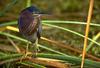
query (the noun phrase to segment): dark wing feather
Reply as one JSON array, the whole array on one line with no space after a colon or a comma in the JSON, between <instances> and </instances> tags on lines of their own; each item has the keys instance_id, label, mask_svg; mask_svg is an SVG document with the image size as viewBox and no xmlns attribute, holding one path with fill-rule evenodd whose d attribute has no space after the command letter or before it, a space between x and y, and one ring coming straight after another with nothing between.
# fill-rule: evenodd
<instances>
[{"instance_id":1,"label":"dark wing feather","mask_svg":"<svg viewBox=\"0 0 100 68\"><path fill-rule=\"evenodd\" d=\"M20 33L21 33L25 35L31 35L33 32L34 34L34 32L36 29L38 22L37 24L37 19L34 19L32 13L30 13L30 12L26 10L26 11L21 12L21 13L18 23Z\"/></svg>"}]
</instances>

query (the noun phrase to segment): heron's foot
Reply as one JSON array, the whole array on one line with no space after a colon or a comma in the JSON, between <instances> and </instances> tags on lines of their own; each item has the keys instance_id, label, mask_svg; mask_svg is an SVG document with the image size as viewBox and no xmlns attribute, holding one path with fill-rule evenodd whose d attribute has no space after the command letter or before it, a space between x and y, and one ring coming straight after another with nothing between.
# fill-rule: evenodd
<instances>
[{"instance_id":1,"label":"heron's foot","mask_svg":"<svg viewBox=\"0 0 100 68\"><path fill-rule=\"evenodd\" d=\"M36 58L37 57L37 53L40 51L39 48L37 48L33 50L33 57Z\"/></svg>"},{"instance_id":2,"label":"heron's foot","mask_svg":"<svg viewBox=\"0 0 100 68\"><path fill-rule=\"evenodd\" d=\"M27 44L26 49L23 55L20 60L21 61L25 58L30 54L31 55L33 53L29 52L28 47L29 49L29 44Z\"/></svg>"},{"instance_id":3,"label":"heron's foot","mask_svg":"<svg viewBox=\"0 0 100 68\"><path fill-rule=\"evenodd\" d=\"M21 56L20 62L23 62L21 61L29 56L32 56L32 52L28 52L30 51L26 52L25 52L22 57Z\"/></svg>"}]
</instances>

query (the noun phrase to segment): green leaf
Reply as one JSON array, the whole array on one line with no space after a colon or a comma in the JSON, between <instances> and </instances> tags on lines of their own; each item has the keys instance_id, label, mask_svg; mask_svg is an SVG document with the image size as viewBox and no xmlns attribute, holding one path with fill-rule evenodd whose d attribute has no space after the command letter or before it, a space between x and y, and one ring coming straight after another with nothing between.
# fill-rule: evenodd
<instances>
[{"instance_id":1,"label":"green leaf","mask_svg":"<svg viewBox=\"0 0 100 68\"><path fill-rule=\"evenodd\" d=\"M65 55L67 56L55 54L46 54L40 53L42 54L37 54L37 57L48 58L56 59L61 60L75 64L76 64L80 65L81 63L81 58L72 56ZM93 61L91 60L85 59L85 61L84 66L88 66L92 68L100 68L100 62Z\"/></svg>"},{"instance_id":2,"label":"green leaf","mask_svg":"<svg viewBox=\"0 0 100 68\"><path fill-rule=\"evenodd\" d=\"M23 61L25 62L17 62L20 64L25 65L30 67L39 68L47 68L43 66L38 64L33 63L28 61Z\"/></svg>"}]
</instances>

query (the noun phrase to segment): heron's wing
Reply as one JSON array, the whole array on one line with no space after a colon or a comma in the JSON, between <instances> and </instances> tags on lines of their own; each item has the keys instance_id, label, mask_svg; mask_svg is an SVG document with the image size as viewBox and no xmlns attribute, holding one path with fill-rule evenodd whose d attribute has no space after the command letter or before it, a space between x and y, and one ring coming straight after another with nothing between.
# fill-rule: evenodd
<instances>
[{"instance_id":1,"label":"heron's wing","mask_svg":"<svg viewBox=\"0 0 100 68\"><path fill-rule=\"evenodd\" d=\"M29 35L32 33L36 30L36 25L38 24L37 21L38 20L35 20L32 14L31 12L30 14L30 12L26 10L26 11L21 12L21 13L18 23L19 30L22 34L26 35L24 34Z\"/></svg>"}]
</instances>

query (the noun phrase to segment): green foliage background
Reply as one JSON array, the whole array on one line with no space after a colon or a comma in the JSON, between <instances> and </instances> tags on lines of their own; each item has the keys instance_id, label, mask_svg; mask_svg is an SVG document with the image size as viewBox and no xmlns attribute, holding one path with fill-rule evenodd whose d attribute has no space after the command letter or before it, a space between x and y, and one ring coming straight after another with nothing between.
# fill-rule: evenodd
<instances>
[{"instance_id":1,"label":"green foliage background","mask_svg":"<svg viewBox=\"0 0 100 68\"><path fill-rule=\"evenodd\" d=\"M70 31L71 30L84 35L85 27L86 26L81 23L83 23L85 24L87 17L88 10L89 4L89 0L30 0L32 1L31 4L36 6L39 7L40 10L51 14L51 16L45 16L41 19L43 19L43 27L46 27L43 29L42 36L48 38L52 40L55 40L59 42L63 42L63 43L68 45L69 46L74 47L78 49L82 50L84 38L81 38L83 37L78 35L78 36L74 33ZM16 23L12 22L13 21L17 20L22 9L26 8L27 2L27 0L0 0L0 27L2 27L2 24L9 23L11 23L11 21L14 26L17 26ZM99 0L95 0L94 5L92 21L90 21L94 24L98 24L95 26L96 25L91 25L90 27L89 38L94 38L100 31L100 2ZM61 48L53 46L52 47L50 46L51 44L45 41L41 40L39 42L40 44L52 49L59 51L62 53L72 56L78 56L80 55L75 52L74 53L66 49ZM97 44L92 43L94 42L89 41L89 45L91 42L93 46L89 50L88 52L93 55L99 58L100 58L100 46L97 46ZM10 44L6 37L7 36L2 36L6 34L4 34L1 32L2 35L0 35L0 44L2 45L6 45L8 46ZM24 38L20 34L12 31L6 30L5 32L10 34L13 35L18 36ZM13 39L13 40L16 44L17 45L26 45L26 43L24 42L19 41L19 39ZM47 49L47 51L42 48L41 47L41 52L46 53L52 53L50 54L54 53L52 52ZM100 45L100 36L95 40L97 41L93 40L96 42L96 41L99 42L98 44ZM62 27L66 29L59 30L59 26L60 27ZM49 23L49 27L45 24L47 24ZM3 51L3 52L8 53L10 52ZM6 57L8 58L9 61L10 59L10 57ZM76 21L79 24L75 24ZM58 28L55 29L56 26L58 26ZM16 59L16 57L15 57L11 59ZM4 56L5 55L1 53L1 55L2 55ZM48 22L48 21L52 21L52 22ZM58 23L56 22L54 21L58 21ZM41 53L40 56L42 56ZM45 56L48 57L48 56L49 55ZM72 62L76 63L73 61L72 61ZM8 66L12 64L7 65ZM21 46L24 47L26 46ZM99 64L100 64L100 63L96 63ZM52 26L53 24L53 28ZM54 45L53 43L52 45ZM19 54L18 56L20 56ZM66 60L65 58L64 60ZM69 32L68 30L69 29ZM65 30L67 31L64 31ZM13 51L13 48L12 49ZM59 55L58 56L59 58ZM2 56L1 57L2 59ZM87 66L87 63L86 64ZM4 65L5 67L5 64ZM90 65L91 67L91 64Z\"/></svg>"}]
</instances>

